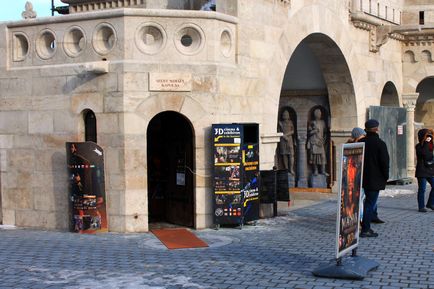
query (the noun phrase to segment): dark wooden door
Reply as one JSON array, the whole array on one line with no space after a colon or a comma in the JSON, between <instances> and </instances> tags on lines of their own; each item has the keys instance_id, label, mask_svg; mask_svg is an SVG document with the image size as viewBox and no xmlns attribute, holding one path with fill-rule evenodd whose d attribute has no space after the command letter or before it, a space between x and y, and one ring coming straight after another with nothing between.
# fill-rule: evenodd
<instances>
[{"instance_id":1,"label":"dark wooden door","mask_svg":"<svg viewBox=\"0 0 434 289\"><path fill-rule=\"evenodd\" d=\"M148 175L149 191L149 205L150 221L163 221L179 225L192 227L194 224L194 194L193 173L194 169L193 154L193 133L189 122L180 114L173 112L165 112L156 116L151 122L148 131L148 163L157 160L159 164L159 168L150 167ZM157 192L156 195L151 192Z\"/></svg>"}]
</instances>

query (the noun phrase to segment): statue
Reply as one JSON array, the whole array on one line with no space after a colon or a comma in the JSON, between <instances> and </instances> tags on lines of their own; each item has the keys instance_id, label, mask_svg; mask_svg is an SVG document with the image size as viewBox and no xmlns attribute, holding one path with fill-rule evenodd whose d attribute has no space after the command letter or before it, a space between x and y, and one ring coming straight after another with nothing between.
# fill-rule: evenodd
<instances>
[{"instance_id":1,"label":"statue","mask_svg":"<svg viewBox=\"0 0 434 289\"><path fill-rule=\"evenodd\" d=\"M278 131L283 133L283 136L281 136L279 144L279 152L281 156L283 161L284 169L288 170L291 175L294 175L294 144L295 146L294 137L295 129L292 121L288 110L284 110L282 114L282 118L278 124Z\"/></svg>"},{"instance_id":2,"label":"statue","mask_svg":"<svg viewBox=\"0 0 434 289\"><path fill-rule=\"evenodd\" d=\"M322 118L322 111L318 108L314 110L314 119L309 123L308 130L308 137L307 148L309 151L309 162L313 167L313 175L318 175L318 173L328 176L325 168L327 163L325 150L326 140L326 131L327 129L325 121ZM321 168L321 170L318 169Z\"/></svg>"},{"instance_id":3,"label":"statue","mask_svg":"<svg viewBox=\"0 0 434 289\"><path fill-rule=\"evenodd\" d=\"M25 11L21 12L23 13L21 14L23 19L29 19L36 18L37 14L36 13L33 9L33 6L31 2L27 1L25 5Z\"/></svg>"},{"instance_id":4,"label":"statue","mask_svg":"<svg viewBox=\"0 0 434 289\"><path fill-rule=\"evenodd\" d=\"M216 0L208 0L208 2L201 6L200 10L205 11L216 11Z\"/></svg>"}]
</instances>

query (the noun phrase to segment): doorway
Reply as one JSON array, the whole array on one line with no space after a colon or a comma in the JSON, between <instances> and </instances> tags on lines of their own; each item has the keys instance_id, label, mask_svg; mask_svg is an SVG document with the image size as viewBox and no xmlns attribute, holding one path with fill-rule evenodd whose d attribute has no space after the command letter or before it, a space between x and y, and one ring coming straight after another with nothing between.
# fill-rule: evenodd
<instances>
[{"instance_id":1,"label":"doorway","mask_svg":"<svg viewBox=\"0 0 434 289\"><path fill-rule=\"evenodd\" d=\"M193 149L194 145L193 129L188 119L176 112L169 111L158 114L150 121L147 132L148 178L148 203L149 223L166 223L190 227L194 227L194 181L193 177L194 165L194 153Z\"/></svg>"}]
</instances>

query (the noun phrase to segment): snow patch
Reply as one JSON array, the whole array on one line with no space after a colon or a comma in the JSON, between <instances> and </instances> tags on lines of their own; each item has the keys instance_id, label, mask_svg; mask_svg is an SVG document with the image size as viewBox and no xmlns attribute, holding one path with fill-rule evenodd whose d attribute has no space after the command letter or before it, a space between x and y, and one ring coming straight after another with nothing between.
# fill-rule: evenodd
<instances>
[{"instance_id":1,"label":"snow patch","mask_svg":"<svg viewBox=\"0 0 434 289\"><path fill-rule=\"evenodd\" d=\"M411 190L401 189L384 189L386 190L381 190L379 196L382 197L392 197L392 198L396 196L403 195L407 195L414 194L415 192Z\"/></svg>"},{"instance_id":2,"label":"snow patch","mask_svg":"<svg viewBox=\"0 0 434 289\"><path fill-rule=\"evenodd\" d=\"M155 272L133 273L109 272L99 272L97 276L94 272L67 270L62 270L56 271L52 269L43 268L35 266L18 266L14 269L23 269L33 275L28 279L38 283L55 286L57 285L67 289L112 289L125 288L148 289L163 289L172 286L179 288L212 288L210 287L195 283L190 280L193 278L182 275L163 275Z\"/></svg>"},{"instance_id":3,"label":"snow patch","mask_svg":"<svg viewBox=\"0 0 434 289\"><path fill-rule=\"evenodd\" d=\"M0 229L7 230L13 230L17 229L16 226L12 225L0 225Z\"/></svg>"}]
</instances>

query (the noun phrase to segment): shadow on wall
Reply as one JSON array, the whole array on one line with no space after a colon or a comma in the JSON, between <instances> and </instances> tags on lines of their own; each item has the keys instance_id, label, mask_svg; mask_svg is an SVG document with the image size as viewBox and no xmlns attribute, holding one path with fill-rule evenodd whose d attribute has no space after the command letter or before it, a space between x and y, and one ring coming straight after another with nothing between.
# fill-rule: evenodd
<instances>
[{"instance_id":1,"label":"shadow on wall","mask_svg":"<svg viewBox=\"0 0 434 289\"><path fill-rule=\"evenodd\" d=\"M69 217L70 213L69 200L69 193L67 167L66 157L66 153L56 152L52 155L51 161L53 170L52 185L52 201L54 209L55 224L53 224L54 228L64 230L69 230Z\"/></svg>"}]
</instances>

